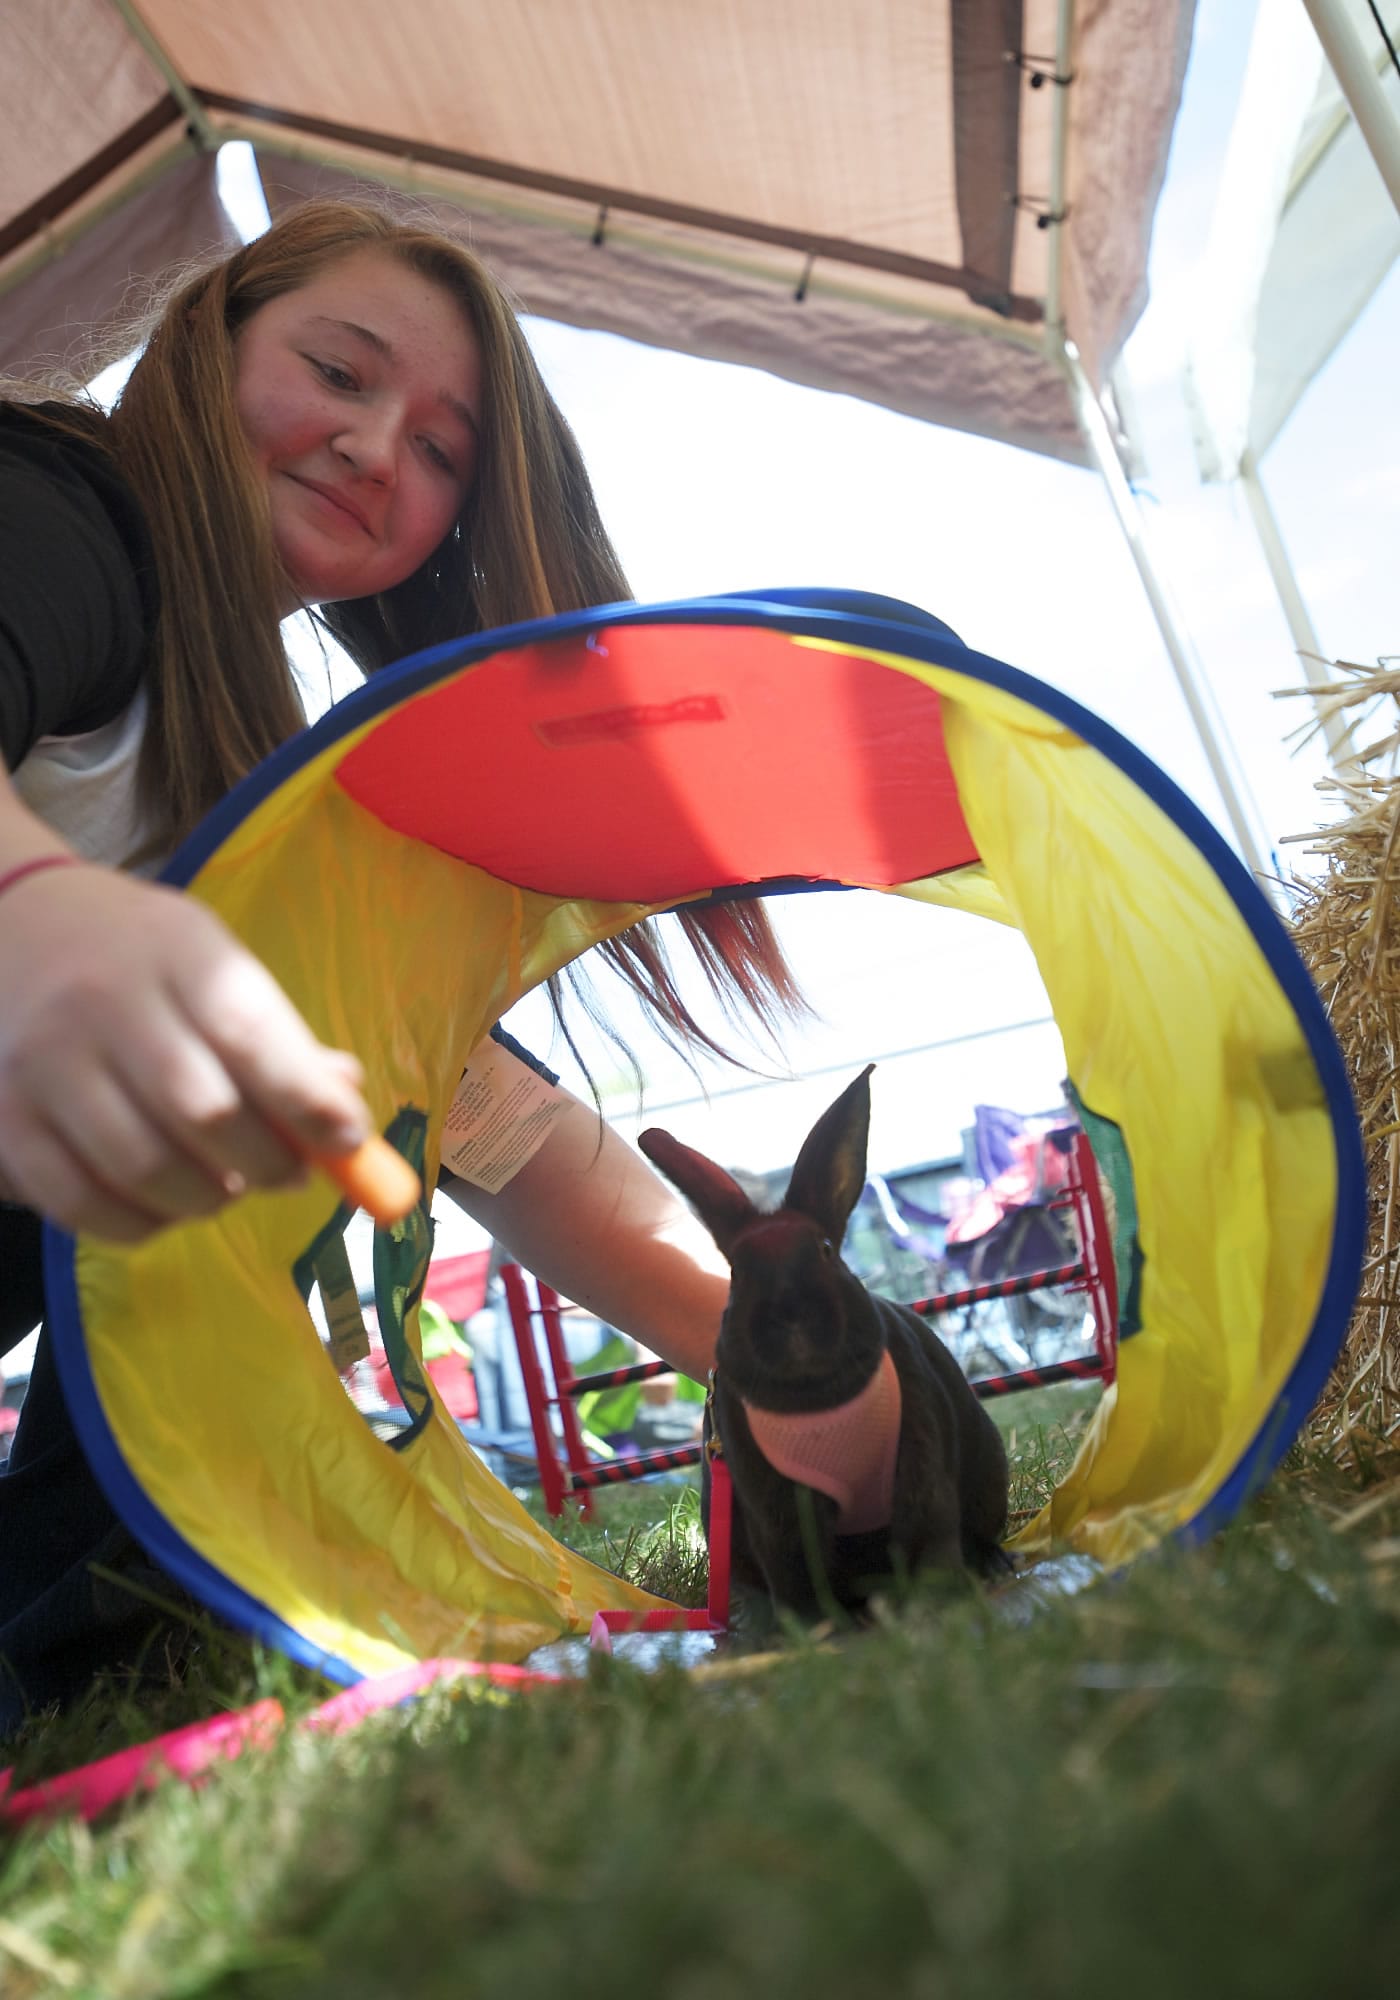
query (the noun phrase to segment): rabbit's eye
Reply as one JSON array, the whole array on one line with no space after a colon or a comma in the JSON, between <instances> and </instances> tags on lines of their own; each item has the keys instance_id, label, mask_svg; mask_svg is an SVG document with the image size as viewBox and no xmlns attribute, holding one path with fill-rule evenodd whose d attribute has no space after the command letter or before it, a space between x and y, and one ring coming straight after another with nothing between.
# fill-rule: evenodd
<instances>
[{"instance_id":1,"label":"rabbit's eye","mask_svg":"<svg viewBox=\"0 0 1400 2000\"><path fill-rule=\"evenodd\" d=\"M835 1247L829 1238L823 1237L819 1243L819 1252L823 1259L829 1261L835 1257Z\"/></svg>"}]
</instances>

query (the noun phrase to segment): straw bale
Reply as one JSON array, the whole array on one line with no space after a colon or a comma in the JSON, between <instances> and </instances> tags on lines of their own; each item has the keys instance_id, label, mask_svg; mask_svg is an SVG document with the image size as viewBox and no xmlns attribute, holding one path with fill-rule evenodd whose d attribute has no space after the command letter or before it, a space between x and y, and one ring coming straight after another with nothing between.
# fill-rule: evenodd
<instances>
[{"instance_id":1,"label":"straw bale","mask_svg":"<svg viewBox=\"0 0 1400 2000\"><path fill-rule=\"evenodd\" d=\"M1300 836L1324 864L1315 879L1294 879L1293 938L1317 986L1344 1057L1361 1125L1367 1172L1368 1230L1361 1289L1342 1353L1305 1431L1305 1442L1338 1460L1368 1463L1400 1443L1400 1048L1400 776L1396 769L1400 740L1400 670L1387 658L1369 667L1338 661L1326 695L1299 689L1316 700L1320 717L1328 712L1346 720L1349 756L1320 788L1334 797L1342 816L1323 832Z\"/></svg>"}]
</instances>

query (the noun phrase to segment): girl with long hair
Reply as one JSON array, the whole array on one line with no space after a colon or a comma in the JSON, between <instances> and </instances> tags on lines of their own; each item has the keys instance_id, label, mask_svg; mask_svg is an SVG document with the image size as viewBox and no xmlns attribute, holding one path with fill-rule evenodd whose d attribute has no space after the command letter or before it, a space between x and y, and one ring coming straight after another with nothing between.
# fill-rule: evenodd
<instances>
[{"instance_id":1,"label":"girl with long hair","mask_svg":"<svg viewBox=\"0 0 1400 2000\"><path fill-rule=\"evenodd\" d=\"M263 968L201 905L147 880L201 816L305 721L279 629L287 614L309 606L365 673L425 646L507 623L615 601L628 594L571 431L546 390L515 317L482 264L449 237L369 208L318 201L293 210L262 237L173 287L110 419L76 400L0 403L0 1334L6 1345L43 1316L38 1218L126 1242L302 1174L307 1153L350 1151L369 1129L353 1056L321 1046ZM694 1374L707 1367L728 1282L706 1237L638 1157L574 1100L532 1160L497 1196L454 1190L494 1235L542 1277ZM71 1693L130 1636L132 1598L92 1580L134 1556L81 1457L43 1339L0 1502L0 1676L8 1675L9 1711ZM760 906L743 902L681 913L678 920L717 992L771 1022L798 999ZM665 1033L702 1042L650 925L607 948Z\"/></svg>"}]
</instances>

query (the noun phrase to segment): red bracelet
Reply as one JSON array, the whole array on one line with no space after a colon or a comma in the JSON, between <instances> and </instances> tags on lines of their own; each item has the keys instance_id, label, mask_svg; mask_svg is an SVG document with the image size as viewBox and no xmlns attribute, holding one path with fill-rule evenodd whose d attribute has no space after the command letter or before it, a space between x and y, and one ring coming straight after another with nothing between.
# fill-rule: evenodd
<instances>
[{"instance_id":1,"label":"red bracelet","mask_svg":"<svg viewBox=\"0 0 1400 2000\"><path fill-rule=\"evenodd\" d=\"M43 855L20 864L0 875L0 896L28 876L45 869L70 865L82 865L83 857L67 853Z\"/></svg>"}]
</instances>

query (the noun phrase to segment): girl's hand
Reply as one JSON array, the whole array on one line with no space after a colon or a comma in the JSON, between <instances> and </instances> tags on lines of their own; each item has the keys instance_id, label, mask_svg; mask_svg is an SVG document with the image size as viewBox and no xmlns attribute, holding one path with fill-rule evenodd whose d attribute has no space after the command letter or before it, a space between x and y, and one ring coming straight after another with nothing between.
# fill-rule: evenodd
<instances>
[{"instance_id":1,"label":"girl's hand","mask_svg":"<svg viewBox=\"0 0 1400 2000\"><path fill-rule=\"evenodd\" d=\"M67 1229L134 1243L172 1222L210 1213L248 1189L285 1185L302 1179L309 1154L347 1154L371 1131L356 1059L320 1044L267 970L195 899L92 865L48 869L18 883L0 899L0 1195L38 1209Z\"/></svg>"}]
</instances>

